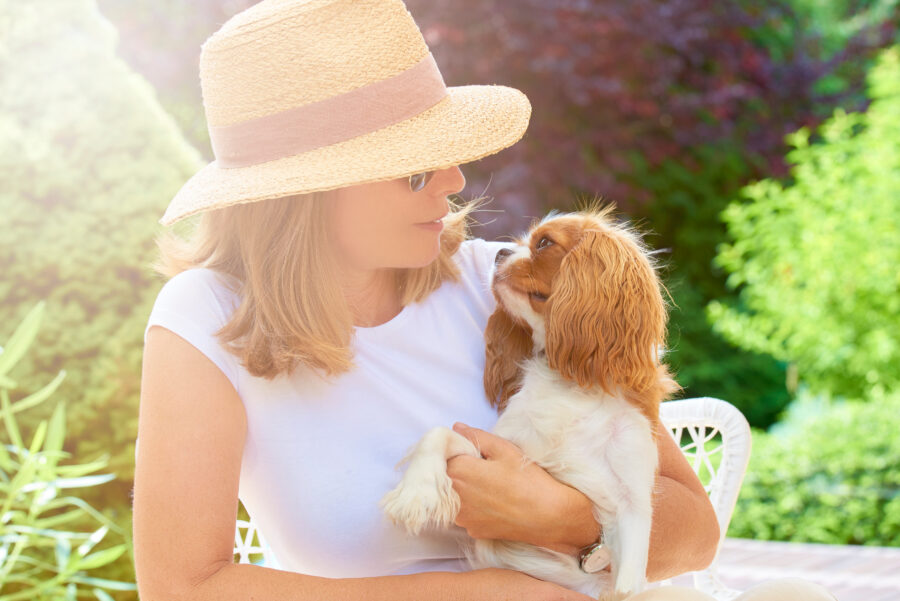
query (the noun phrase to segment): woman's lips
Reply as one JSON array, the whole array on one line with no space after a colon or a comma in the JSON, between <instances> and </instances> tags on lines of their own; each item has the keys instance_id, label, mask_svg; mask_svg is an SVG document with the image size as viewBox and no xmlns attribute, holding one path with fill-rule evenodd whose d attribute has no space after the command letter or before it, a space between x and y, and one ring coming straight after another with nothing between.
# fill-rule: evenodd
<instances>
[{"instance_id":1,"label":"woman's lips","mask_svg":"<svg viewBox=\"0 0 900 601\"><path fill-rule=\"evenodd\" d=\"M434 220L436 221L414 224L418 227L429 230L439 232L443 230L444 225L442 220Z\"/></svg>"},{"instance_id":2,"label":"woman's lips","mask_svg":"<svg viewBox=\"0 0 900 601\"><path fill-rule=\"evenodd\" d=\"M444 226L443 222L443 218L446 217L446 213L445 215L439 218L432 221L414 224L425 229L441 232Z\"/></svg>"}]
</instances>

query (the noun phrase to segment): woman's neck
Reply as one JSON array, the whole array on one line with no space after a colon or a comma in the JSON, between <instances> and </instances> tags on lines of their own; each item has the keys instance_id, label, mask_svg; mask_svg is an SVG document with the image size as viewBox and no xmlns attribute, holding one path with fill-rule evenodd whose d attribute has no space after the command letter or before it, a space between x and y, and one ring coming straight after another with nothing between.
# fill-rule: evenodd
<instances>
[{"instance_id":1,"label":"woman's neck","mask_svg":"<svg viewBox=\"0 0 900 601\"><path fill-rule=\"evenodd\" d=\"M400 293L397 284L397 274L395 269L381 269L372 271L348 273L344 271L342 279L342 289L352 316L353 325L359 327L373 327L387 322L401 312L402 308Z\"/></svg>"}]
</instances>

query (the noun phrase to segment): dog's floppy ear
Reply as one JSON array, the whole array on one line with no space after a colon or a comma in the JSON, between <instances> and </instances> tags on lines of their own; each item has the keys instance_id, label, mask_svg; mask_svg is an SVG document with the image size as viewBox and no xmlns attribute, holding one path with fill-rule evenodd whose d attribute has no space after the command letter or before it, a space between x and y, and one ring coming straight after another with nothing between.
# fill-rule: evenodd
<instances>
[{"instance_id":1,"label":"dog's floppy ear","mask_svg":"<svg viewBox=\"0 0 900 601\"><path fill-rule=\"evenodd\" d=\"M496 310L490 317L485 330L486 358L483 381L485 392L490 403L500 411L504 410L510 397L518 391L521 386L521 370L518 364L533 353L532 331L529 326L517 323L498 302Z\"/></svg>"},{"instance_id":2,"label":"dog's floppy ear","mask_svg":"<svg viewBox=\"0 0 900 601\"><path fill-rule=\"evenodd\" d=\"M666 314L655 271L646 257L617 236L600 230L588 230L562 261L551 292L546 323L546 349L549 365L560 372L565 378L587 388L598 386L609 394L622 394L641 405L645 413L656 414L655 404L662 400L654 391L659 386L658 347L664 343Z\"/></svg>"}]
</instances>

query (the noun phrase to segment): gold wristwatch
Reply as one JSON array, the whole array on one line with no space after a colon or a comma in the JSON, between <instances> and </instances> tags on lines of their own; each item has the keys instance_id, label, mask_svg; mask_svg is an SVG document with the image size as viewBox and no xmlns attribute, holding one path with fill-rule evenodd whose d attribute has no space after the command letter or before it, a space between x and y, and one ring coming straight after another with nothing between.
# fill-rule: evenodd
<instances>
[{"instance_id":1,"label":"gold wristwatch","mask_svg":"<svg viewBox=\"0 0 900 601\"><path fill-rule=\"evenodd\" d=\"M583 571L587 573L596 573L602 571L610 565L611 560L611 556L610 552L602 542L602 535L597 541L581 549L579 553L580 566Z\"/></svg>"}]
</instances>

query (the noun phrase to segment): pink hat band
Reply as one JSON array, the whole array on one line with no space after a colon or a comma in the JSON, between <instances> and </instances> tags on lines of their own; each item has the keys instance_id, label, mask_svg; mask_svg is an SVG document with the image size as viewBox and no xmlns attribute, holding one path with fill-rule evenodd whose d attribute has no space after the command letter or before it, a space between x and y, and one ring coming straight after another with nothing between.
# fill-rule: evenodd
<instances>
[{"instance_id":1,"label":"pink hat band","mask_svg":"<svg viewBox=\"0 0 900 601\"><path fill-rule=\"evenodd\" d=\"M209 127L210 138L217 165L221 168L244 167L291 156L354 138L411 118L434 106L449 94L433 56L430 51L418 64L396 75L326 99L228 126Z\"/></svg>"}]
</instances>

